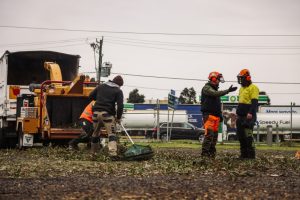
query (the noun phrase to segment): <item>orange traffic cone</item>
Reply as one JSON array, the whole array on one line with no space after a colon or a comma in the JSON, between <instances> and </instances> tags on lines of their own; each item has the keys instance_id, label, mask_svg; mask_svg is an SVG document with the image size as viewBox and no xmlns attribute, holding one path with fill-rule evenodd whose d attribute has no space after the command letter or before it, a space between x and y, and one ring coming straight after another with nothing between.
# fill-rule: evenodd
<instances>
[{"instance_id":1,"label":"orange traffic cone","mask_svg":"<svg viewBox=\"0 0 300 200\"><path fill-rule=\"evenodd\" d=\"M297 159L300 159L300 150L298 150L295 155L296 160Z\"/></svg>"}]
</instances>

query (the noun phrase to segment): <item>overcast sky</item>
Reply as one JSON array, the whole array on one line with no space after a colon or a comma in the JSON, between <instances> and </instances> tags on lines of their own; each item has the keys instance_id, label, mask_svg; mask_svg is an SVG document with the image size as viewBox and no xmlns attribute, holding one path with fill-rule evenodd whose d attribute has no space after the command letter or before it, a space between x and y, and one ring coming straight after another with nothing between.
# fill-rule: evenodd
<instances>
[{"instance_id":1,"label":"overcast sky","mask_svg":"<svg viewBox=\"0 0 300 200\"><path fill-rule=\"evenodd\" d=\"M252 79L262 91L266 91L271 98L271 104L284 105L293 102L300 106L300 0L125 0L76 0L0 0L0 48L1 56L6 49L10 51L37 50L48 50L80 55L80 72L95 72L94 52L90 45L97 38L104 37L103 50L103 62L107 61L113 64L111 79L117 74L169 77L206 80L210 71L217 71L222 72L226 81L236 81L236 76L241 69L248 68L252 75ZM159 78L150 78L135 76L123 75L125 83L123 89L126 99L129 92L136 88L149 99L165 98L171 89L176 90L177 97L185 87L194 87L198 96L205 82L186 80ZM239 86L236 82L232 83L227 82L220 85L220 89L226 89L232 84ZM299 83L297 84L269 84L274 83Z\"/></svg>"}]
</instances>

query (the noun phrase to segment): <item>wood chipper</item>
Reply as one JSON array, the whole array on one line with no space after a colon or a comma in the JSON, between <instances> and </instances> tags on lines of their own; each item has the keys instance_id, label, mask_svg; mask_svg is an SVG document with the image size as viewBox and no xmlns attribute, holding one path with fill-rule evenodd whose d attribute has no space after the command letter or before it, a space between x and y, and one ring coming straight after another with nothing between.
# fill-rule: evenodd
<instances>
[{"instance_id":1,"label":"wood chipper","mask_svg":"<svg viewBox=\"0 0 300 200\"><path fill-rule=\"evenodd\" d=\"M50 73L50 80L45 81L40 84L32 84L28 87L33 94L28 94L20 95L17 99L17 120L16 127L18 139L18 148L33 146L34 143L41 142L46 146L50 142L54 144L66 144L71 139L76 137L84 131L77 124L80 115L89 101L88 97L90 92L95 88L96 83L85 82L85 76L78 76L72 81L63 81L60 67L57 63L51 62L45 62L44 66Z\"/></svg>"}]
</instances>

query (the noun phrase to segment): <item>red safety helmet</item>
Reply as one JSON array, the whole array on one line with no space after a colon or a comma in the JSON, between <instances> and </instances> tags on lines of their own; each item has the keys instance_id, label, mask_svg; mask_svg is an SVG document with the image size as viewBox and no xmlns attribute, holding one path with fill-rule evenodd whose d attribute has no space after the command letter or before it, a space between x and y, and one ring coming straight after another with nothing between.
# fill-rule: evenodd
<instances>
[{"instance_id":1,"label":"red safety helmet","mask_svg":"<svg viewBox=\"0 0 300 200\"><path fill-rule=\"evenodd\" d=\"M237 77L239 85L240 84L242 83L242 80L245 80L249 82L250 81L251 81L250 71L248 69L245 69L241 70Z\"/></svg>"},{"instance_id":2,"label":"red safety helmet","mask_svg":"<svg viewBox=\"0 0 300 200\"><path fill-rule=\"evenodd\" d=\"M226 82L225 81L222 74L218 72L211 72L209 75L208 79L212 82L214 83L218 80L222 83Z\"/></svg>"}]
</instances>

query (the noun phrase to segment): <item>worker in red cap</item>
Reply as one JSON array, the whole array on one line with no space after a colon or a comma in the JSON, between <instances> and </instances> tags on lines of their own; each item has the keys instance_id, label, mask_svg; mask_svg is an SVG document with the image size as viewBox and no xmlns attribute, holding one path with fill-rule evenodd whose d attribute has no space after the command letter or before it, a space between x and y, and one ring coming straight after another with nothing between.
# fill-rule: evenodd
<instances>
[{"instance_id":1,"label":"worker in red cap","mask_svg":"<svg viewBox=\"0 0 300 200\"><path fill-rule=\"evenodd\" d=\"M123 102L123 93L120 87L123 86L123 78L118 75L112 81L110 80L98 86L90 93L89 98L96 101L92 109L93 113L93 118L92 116L93 121L94 131L92 135L91 142L91 154L95 155L100 146L99 145L99 141L100 131L101 127L105 127L108 135L108 151L109 155L113 158L117 157L117 144L116 127L116 123L120 123L123 112L124 107ZM117 104L117 109L115 108Z\"/></svg>"},{"instance_id":2,"label":"worker in red cap","mask_svg":"<svg viewBox=\"0 0 300 200\"><path fill-rule=\"evenodd\" d=\"M208 77L209 81L203 86L201 93L201 109L202 113L205 132L204 136L204 140L202 146L202 151L201 155L204 157L210 157L214 158L216 153L216 144L218 136L218 130L219 124L223 119L221 109L221 102L220 97L236 90L237 90L237 87L230 86L227 90L218 91L219 83L224 83L225 81L222 74L218 72L211 72Z\"/></svg>"},{"instance_id":3,"label":"worker in red cap","mask_svg":"<svg viewBox=\"0 0 300 200\"><path fill-rule=\"evenodd\" d=\"M240 154L241 152L240 159L255 159L255 149L253 139L253 130L256 120L256 115L258 104L259 90L257 86L253 84L251 78L249 69L242 69L237 77L238 83L242 86L239 91L239 101L236 113L237 113L237 119L236 123L237 129L237 136L239 140L240 144Z\"/></svg>"}]
</instances>

